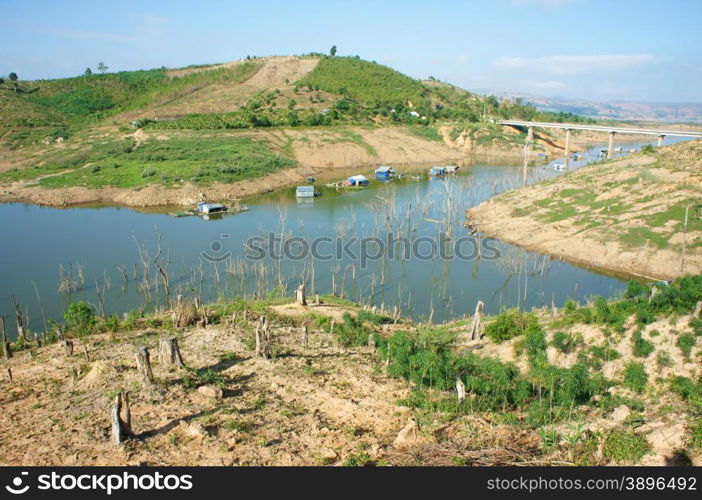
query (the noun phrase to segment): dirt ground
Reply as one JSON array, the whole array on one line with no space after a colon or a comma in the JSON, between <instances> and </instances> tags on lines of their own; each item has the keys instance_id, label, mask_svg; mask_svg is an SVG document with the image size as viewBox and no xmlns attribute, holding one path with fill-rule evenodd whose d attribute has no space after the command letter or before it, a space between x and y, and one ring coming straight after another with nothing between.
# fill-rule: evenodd
<instances>
[{"instance_id":1,"label":"dirt ground","mask_svg":"<svg viewBox=\"0 0 702 500\"><path fill-rule=\"evenodd\" d=\"M158 359L158 339L175 334L156 328L139 328L131 332L94 335L74 341L74 354L69 357L60 343L18 352L8 361L1 361L3 374L0 386L0 465L455 465L569 464L567 452L542 453L538 431L506 424L495 414L466 414L446 418L440 413L419 413L399 403L412 391L412 383L386 376L384 365L372 347L340 348L334 336L308 320L310 313L341 320L343 313L356 310L352 306L283 304L271 306L271 360L254 356L252 331L259 314L249 311L245 321L241 314L217 324L183 329L176 334L186 368L166 367ZM673 395L652 387L637 432L645 436L652 450L640 462L644 465L665 465L687 445L690 433L685 410ZM675 344L676 335L688 330L688 314L672 320L664 319L647 326L641 334L655 346L654 356L665 350L673 362L664 367L647 362L649 379L662 380L670 375L699 376L699 344L686 359ZM128 392L134 437L121 446L112 443L110 414L117 392ZM581 416L582 431L605 433L634 417L629 407L622 406L606 413L596 412ZM526 355L516 354L519 338L496 345L486 338L478 341L477 355L514 362L527 374ZM603 365L603 374L611 380L621 380L624 364L633 359L629 333L637 326L632 322L627 331L609 342L622 356ZM133 350L141 345L149 348L155 384L144 384L137 371ZM578 324L563 329L581 336L584 348L601 344L605 335L599 326ZM578 352L563 353L549 346L549 363L566 368L576 362ZM388 335L397 329L414 329L414 325L401 323L376 327L378 334ZM642 397L616 384L609 391L628 398ZM555 426L561 437L572 434L572 421ZM459 333L469 327L469 321L446 325ZM309 326L308 346L303 345L303 323ZM603 464L601 445L591 460ZM539 311L542 324L549 324L548 311ZM5 374L7 367L13 371L11 383ZM702 456L689 457L698 466Z\"/></svg>"},{"instance_id":2,"label":"dirt ground","mask_svg":"<svg viewBox=\"0 0 702 500\"><path fill-rule=\"evenodd\" d=\"M426 423L420 431L409 410L396 402L409 394L410 387L406 381L388 378L372 347L340 348L330 334L311 326L308 347L302 347L302 328L285 322L272 323L273 360L253 356L250 329L257 319L252 315L246 328L242 320L190 330L178 334L181 353L188 369L217 374L219 385L207 384L196 389L185 387L186 370L162 366L157 359L157 339L167 333L149 328L130 333L91 336L76 342L74 357L67 357L60 343L16 354L5 366L12 367L13 383L3 380L0 392L0 465L337 465L362 457L364 462L392 465L417 463L421 456L428 462L450 465L453 458L464 455L477 463L501 463L519 458L512 450L516 443L527 444L520 452L527 457L537 439L532 435L515 436L502 427L477 419L470 430L465 419L453 423L452 439L436 437L448 433L446 425ZM137 437L122 446L113 444L110 432L110 412L116 392L129 391L132 430ZM135 368L134 346L149 346L156 385L144 387ZM316 307L279 306L277 312L294 318ZM344 309L333 306L320 306L321 313L339 318ZM478 442L472 437L477 428L491 428ZM84 345L91 359L84 358Z\"/></svg>"}]
</instances>

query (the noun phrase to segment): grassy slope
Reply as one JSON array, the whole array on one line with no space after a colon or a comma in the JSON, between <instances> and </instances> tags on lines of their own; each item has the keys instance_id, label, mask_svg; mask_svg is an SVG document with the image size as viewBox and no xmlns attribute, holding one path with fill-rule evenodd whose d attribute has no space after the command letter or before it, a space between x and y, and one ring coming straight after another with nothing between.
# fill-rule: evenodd
<instances>
[{"instance_id":1,"label":"grassy slope","mask_svg":"<svg viewBox=\"0 0 702 500\"><path fill-rule=\"evenodd\" d=\"M293 165L294 150L264 142L231 141L227 136L213 132L204 143L207 147L195 154L194 144L205 136L197 131L224 131L235 129L317 127L359 125L375 127L403 123L411 134L430 141L444 142L438 131L439 124L449 121L458 133L465 130L476 134L476 144L486 146L503 143L509 146L521 140L520 136L504 136L494 125L473 123L486 111L493 116L529 112L529 108L484 99L452 86L434 81L420 82L387 67L355 58L320 57L314 69L297 81L273 81L280 67L301 58L279 58L244 61L230 65L199 68L195 71L158 69L32 82L19 82L19 93L6 83L0 87L0 145L9 150L6 157L9 162L22 168L0 172L0 182L31 179L68 170L74 172L41 180L45 187L83 186L98 187L104 186L135 187L147 184L170 184L181 179L205 183L213 181L230 182ZM144 121L147 130L171 129L179 132L166 135L170 145L145 143L135 150L123 137L132 130L127 123L136 117ZM216 109L233 111L189 115L173 121L148 122L148 118L166 113L178 114L181 109ZM66 138L64 148L41 144L42 139ZM273 78L253 86L246 83L260 72ZM374 155L359 137L350 139ZM412 116L411 111L418 111L425 119ZM258 164L264 165L257 172L252 167Z\"/></svg>"},{"instance_id":2,"label":"grassy slope","mask_svg":"<svg viewBox=\"0 0 702 500\"><path fill-rule=\"evenodd\" d=\"M590 165L540 184L507 192L470 211L469 215L480 228L498 237L520 242L532 248L561 255L563 250L572 257L600 266L612 264L612 268L657 276L671 277L679 273L682 248L685 207L689 207L686 238L686 270L695 272L701 267L702 239L702 142L696 141L665 148L656 153ZM633 268L625 269L628 261Z\"/></svg>"}]
</instances>

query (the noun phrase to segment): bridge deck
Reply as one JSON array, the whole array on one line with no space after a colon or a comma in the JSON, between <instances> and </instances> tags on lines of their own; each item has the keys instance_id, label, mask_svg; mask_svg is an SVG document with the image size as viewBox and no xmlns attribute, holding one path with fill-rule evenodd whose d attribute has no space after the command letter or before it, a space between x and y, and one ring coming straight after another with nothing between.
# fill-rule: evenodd
<instances>
[{"instance_id":1,"label":"bridge deck","mask_svg":"<svg viewBox=\"0 0 702 500\"><path fill-rule=\"evenodd\" d=\"M521 121L505 120L498 123L505 125L528 127L557 128L565 130L584 130L630 134L652 135L659 136L670 136L687 137L702 138L702 132L659 129L631 128L626 127L602 126L580 124L541 122Z\"/></svg>"}]
</instances>

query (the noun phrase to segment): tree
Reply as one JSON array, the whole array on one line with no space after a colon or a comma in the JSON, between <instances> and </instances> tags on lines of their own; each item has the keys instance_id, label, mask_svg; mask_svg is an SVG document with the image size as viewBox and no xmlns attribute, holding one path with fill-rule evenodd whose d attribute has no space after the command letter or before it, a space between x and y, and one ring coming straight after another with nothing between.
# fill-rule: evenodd
<instances>
[{"instance_id":1,"label":"tree","mask_svg":"<svg viewBox=\"0 0 702 500\"><path fill-rule=\"evenodd\" d=\"M84 73L87 77L88 76L92 75L92 71L91 68L87 67Z\"/></svg>"},{"instance_id":2,"label":"tree","mask_svg":"<svg viewBox=\"0 0 702 500\"><path fill-rule=\"evenodd\" d=\"M330 56L334 57L336 55L337 51L337 46L335 45L333 45L330 50Z\"/></svg>"},{"instance_id":3,"label":"tree","mask_svg":"<svg viewBox=\"0 0 702 500\"><path fill-rule=\"evenodd\" d=\"M110 68L103 63L104 62L99 62L97 66L98 71L99 71L104 74L104 73Z\"/></svg>"},{"instance_id":4,"label":"tree","mask_svg":"<svg viewBox=\"0 0 702 500\"><path fill-rule=\"evenodd\" d=\"M9 81L10 79L13 83L14 82L18 81L18 77L17 73L13 72L12 72L8 74Z\"/></svg>"}]
</instances>

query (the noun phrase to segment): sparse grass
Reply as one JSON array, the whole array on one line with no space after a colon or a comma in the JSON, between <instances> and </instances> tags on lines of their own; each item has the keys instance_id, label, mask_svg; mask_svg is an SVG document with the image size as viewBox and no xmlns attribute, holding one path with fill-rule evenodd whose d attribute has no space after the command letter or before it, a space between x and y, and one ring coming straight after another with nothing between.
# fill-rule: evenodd
<instances>
[{"instance_id":1,"label":"sparse grass","mask_svg":"<svg viewBox=\"0 0 702 500\"><path fill-rule=\"evenodd\" d=\"M643 392L648 381L648 376L645 368L642 363L634 362L629 362L625 367L624 372L623 385L635 392L639 393Z\"/></svg>"}]
</instances>

